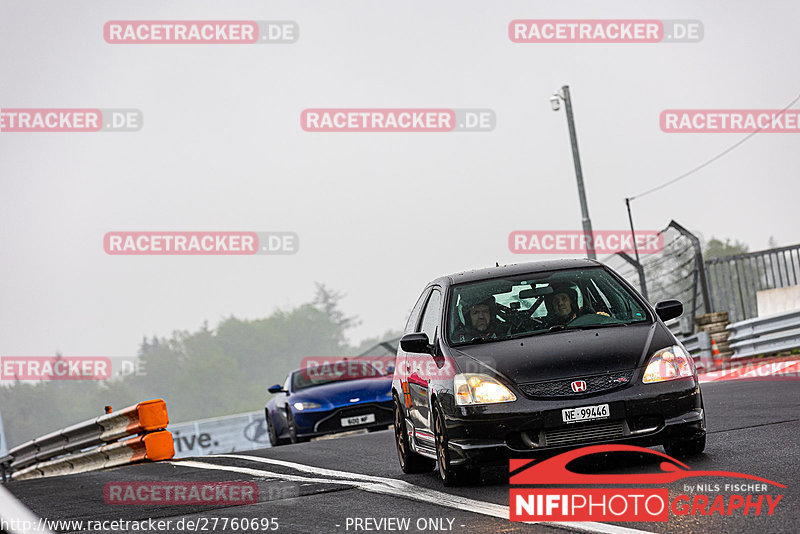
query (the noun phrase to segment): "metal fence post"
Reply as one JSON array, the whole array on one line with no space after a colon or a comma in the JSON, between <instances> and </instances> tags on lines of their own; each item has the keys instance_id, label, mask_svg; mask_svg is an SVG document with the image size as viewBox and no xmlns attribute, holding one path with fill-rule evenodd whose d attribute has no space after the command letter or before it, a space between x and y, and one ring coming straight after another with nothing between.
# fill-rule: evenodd
<instances>
[{"instance_id":1,"label":"metal fence post","mask_svg":"<svg viewBox=\"0 0 800 534\"><path fill-rule=\"evenodd\" d=\"M646 285L645 273L642 265L638 262L625 253L621 252L616 253L616 254L633 266L637 270L639 277L640 282L641 292L645 299L649 301Z\"/></svg>"},{"instance_id":2,"label":"metal fence post","mask_svg":"<svg viewBox=\"0 0 800 534\"><path fill-rule=\"evenodd\" d=\"M698 332L697 335L698 345L700 350L699 355L701 362L707 371L711 366L712 361L711 340L709 332Z\"/></svg>"},{"instance_id":3,"label":"metal fence post","mask_svg":"<svg viewBox=\"0 0 800 534\"><path fill-rule=\"evenodd\" d=\"M697 237L675 221L673 219L668 226L675 229L691 241L695 252L695 260L696 268L698 272L702 298L704 303L705 313L710 313L714 311L710 301L704 261L703 263L702 251L699 240Z\"/></svg>"}]
</instances>

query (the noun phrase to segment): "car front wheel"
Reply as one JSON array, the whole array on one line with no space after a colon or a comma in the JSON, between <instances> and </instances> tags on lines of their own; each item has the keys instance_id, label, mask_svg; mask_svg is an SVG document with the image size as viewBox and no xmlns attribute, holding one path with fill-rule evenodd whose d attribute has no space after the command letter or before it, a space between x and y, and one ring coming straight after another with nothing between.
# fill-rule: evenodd
<instances>
[{"instance_id":1,"label":"car front wheel","mask_svg":"<svg viewBox=\"0 0 800 534\"><path fill-rule=\"evenodd\" d=\"M307 442L309 438L304 438L297 435L297 427L291 410L287 405L286 409L287 415L287 423L289 434L289 439L292 444Z\"/></svg>"},{"instance_id":2,"label":"car front wheel","mask_svg":"<svg viewBox=\"0 0 800 534\"><path fill-rule=\"evenodd\" d=\"M460 466L452 466L444 415L441 407L437 401L434 405L434 431L438 470L442 483L447 487L459 485L470 482L474 472L466 467Z\"/></svg>"},{"instance_id":3,"label":"car front wheel","mask_svg":"<svg viewBox=\"0 0 800 534\"><path fill-rule=\"evenodd\" d=\"M266 417L267 427L269 440L272 447L275 447L286 444L289 440L278 438L276 430L270 416L267 411Z\"/></svg>"}]
</instances>

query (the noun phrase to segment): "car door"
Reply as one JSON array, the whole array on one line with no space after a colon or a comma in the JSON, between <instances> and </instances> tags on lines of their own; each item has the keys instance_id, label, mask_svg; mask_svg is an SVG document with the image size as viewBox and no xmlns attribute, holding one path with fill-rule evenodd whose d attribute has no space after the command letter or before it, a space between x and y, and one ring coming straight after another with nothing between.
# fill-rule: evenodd
<instances>
[{"instance_id":1,"label":"car door","mask_svg":"<svg viewBox=\"0 0 800 534\"><path fill-rule=\"evenodd\" d=\"M409 415L415 428L422 429L429 428L430 405L429 400L429 386L430 378L428 374L431 368L436 368L432 354L426 353L408 354L406 365L408 372L408 385L411 401L411 406L409 410ZM440 287L433 287L420 320L418 331L426 334L432 346L438 346L438 336L442 302L442 295Z\"/></svg>"},{"instance_id":2,"label":"car door","mask_svg":"<svg viewBox=\"0 0 800 534\"><path fill-rule=\"evenodd\" d=\"M408 388L407 375L405 372L408 355L398 343L397 355L394 363L395 369L395 377L399 379L399 383L394 384L396 394L407 409L410 409L410 398L408 395ZM421 294L411 312L403 333L404 335L418 332L418 329L423 308L427 302L427 298L431 291L431 287L426 287Z\"/></svg>"}]
</instances>

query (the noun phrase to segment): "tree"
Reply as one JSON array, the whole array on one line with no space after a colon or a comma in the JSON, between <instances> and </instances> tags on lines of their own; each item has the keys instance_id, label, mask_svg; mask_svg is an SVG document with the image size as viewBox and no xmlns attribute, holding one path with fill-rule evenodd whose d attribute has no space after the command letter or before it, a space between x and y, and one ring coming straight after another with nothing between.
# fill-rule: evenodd
<instances>
[{"instance_id":1,"label":"tree","mask_svg":"<svg viewBox=\"0 0 800 534\"><path fill-rule=\"evenodd\" d=\"M288 372L299 367L304 357L358 355L366 342L373 346L379 340L371 339L354 348L345 341L344 332L358 323L357 317L346 315L339 307L343 295L318 283L315 300L288 310L278 309L266 318L247 320L227 317L214 328L204 321L195 332L173 331L170 337L142 339L137 352L145 374L118 377L105 381L48 381L37 383L21 382L8 386L0 386L0 397L7 437L11 446L102 414L104 405L112 405L115 410L148 399L161 398L166 399L171 420L178 422L262 409L268 397L266 389L269 385L282 382Z\"/></svg>"},{"instance_id":2,"label":"tree","mask_svg":"<svg viewBox=\"0 0 800 534\"><path fill-rule=\"evenodd\" d=\"M730 243L730 239L726 238L724 242L712 236L712 238L706 243L703 255L705 260L722 258L734 255L743 254L748 252L748 246L744 243L737 240L732 244Z\"/></svg>"},{"instance_id":3,"label":"tree","mask_svg":"<svg viewBox=\"0 0 800 534\"><path fill-rule=\"evenodd\" d=\"M346 317L343 312L339 309L339 303L345 295L337 291L329 290L323 283L315 282L317 292L312 304L325 313L332 323L338 325L343 331L358 325L359 321L356 316Z\"/></svg>"}]
</instances>

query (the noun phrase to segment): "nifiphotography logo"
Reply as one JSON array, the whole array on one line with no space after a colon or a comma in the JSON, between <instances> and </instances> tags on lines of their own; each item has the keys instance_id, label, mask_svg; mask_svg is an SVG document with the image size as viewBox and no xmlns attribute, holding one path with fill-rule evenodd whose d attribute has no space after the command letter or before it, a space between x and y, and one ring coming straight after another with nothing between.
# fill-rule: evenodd
<instances>
[{"instance_id":1,"label":"nifiphotography logo","mask_svg":"<svg viewBox=\"0 0 800 534\"><path fill-rule=\"evenodd\" d=\"M510 459L510 482L514 487L510 488L509 516L512 521L578 521L667 522L671 511L674 516L733 516L772 516L783 497L772 488L786 488L783 484L763 478L738 472L693 470L685 464L663 453L636 446L613 444L586 447L566 452L542 461L523 459ZM658 467L654 472L639 474L613 474L583 473L581 467L590 464L595 459L601 463L605 458L621 454L636 454L641 459L654 461ZM719 483L704 482L683 485L679 494L671 500L666 485L680 480L723 476L726 481ZM551 486L578 486L595 485L606 486L597 488Z\"/></svg>"}]
</instances>

